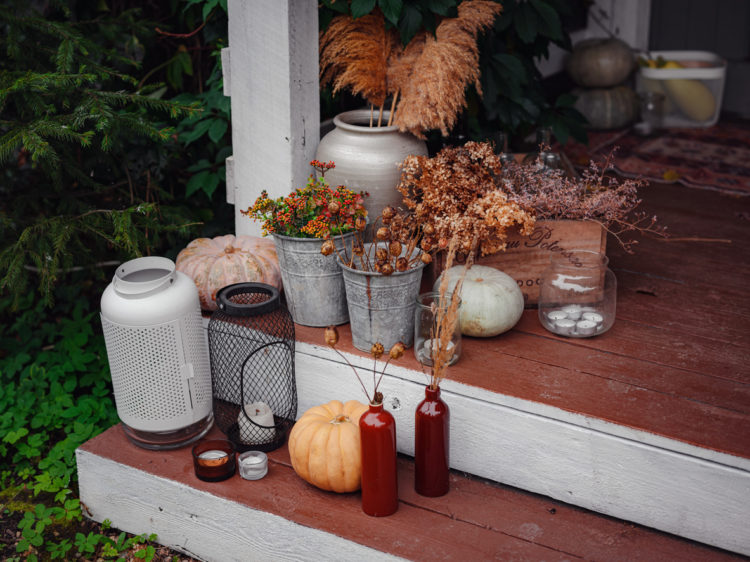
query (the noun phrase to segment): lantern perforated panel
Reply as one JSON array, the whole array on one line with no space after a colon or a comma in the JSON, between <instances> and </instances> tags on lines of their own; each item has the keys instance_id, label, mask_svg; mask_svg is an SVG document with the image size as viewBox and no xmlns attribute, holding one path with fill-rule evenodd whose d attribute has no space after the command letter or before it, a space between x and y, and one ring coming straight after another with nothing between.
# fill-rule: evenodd
<instances>
[{"instance_id":1,"label":"lantern perforated panel","mask_svg":"<svg viewBox=\"0 0 750 562\"><path fill-rule=\"evenodd\" d=\"M240 283L223 288L216 296L218 310L212 315L208 328L209 345L213 388L213 403L215 422L227 436L238 451L253 450L271 451L282 445L296 417L297 401L294 365L294 326L290 313L281 303L278 290L274 287L259 283Z\"/></svg>"}]
</instances>

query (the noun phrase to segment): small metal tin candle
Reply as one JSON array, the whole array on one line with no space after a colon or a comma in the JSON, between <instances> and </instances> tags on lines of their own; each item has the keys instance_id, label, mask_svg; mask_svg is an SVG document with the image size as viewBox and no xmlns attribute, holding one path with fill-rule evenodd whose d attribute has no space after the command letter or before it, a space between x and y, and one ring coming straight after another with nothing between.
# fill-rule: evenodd
<instances>
[{"instance_id":1,"label":"small metal tin candle","mask_svg":"<svg viewBox=\"0 0 750 562\"><path fill-rule=\"evenodd\" d=\"M566 318L555 321L555 330L557 334L564 335L570 335L574 333L576 325L576 321Z\"/></svg>"},{"instance_id":2,"label":"small metal tin candle","mask_svg":"<svg viewBox=\"0 0 750 562\"><path fill-rule=\"evenodd\" d=\"M268 473L268 462L267 455L260 451L248 451L239 455L238 459L241 478L248 480L257 480L262 478Z\"/></svg>"},{"instance_id":3,"label":"small metal tin candle","mask_svg":"<svg viewBox=\"0 0 750 562\"><path fill-rule=\"evenodd\" d=\"M580 305L569 305L562 308L562 312L564 312L569 319L573 320L577 320L581 317L582 311Z\"/></svg>"},{"instance_id":4,"label":"small metal tin candle","mask_svg":"<svg viewBox=\"0 0 750 562\"><path fill-rule=\"evenodd\" d=\"M236 459L235 452L230 442L225 440L202 440L193 447L192 452L195 474L200 480L212 482L222 481L234 475L236 471Z\"/></svg>"},{"instance_id":5,"label":"small metal tin candle","mask_svg":"<svg viewBox=\"0 0 750 562\"><path fill-rule=\"evenodd\" d=\"M583 320L591 321L597 324L601 324L603 321L603 316L596 312L591 311L587 312L584 312L582 315Z\"/></svg>"},{"instance_id":6,"label":"small metal tin candle","mask_svg":"<svg viewBox=\"0 0 750 562\"><path fill-rule=\"evenodd\" d=\"M589 336L594 334L596 330L598 324L591 320L581 320L576 323L575 331L577 335L582 336Z\"/></svg>"},{"instance_id":7,"label":"small metal tin candle","mask_svg":"<svg viewBox=\"0 0 750 562\"><path fill-rule=\"evenodd\" d=\"M547 314L548 319L554 323L558 320L561 320L567 318L567 314L561 310L553 310Z\"/></svg>"}]
</instances>

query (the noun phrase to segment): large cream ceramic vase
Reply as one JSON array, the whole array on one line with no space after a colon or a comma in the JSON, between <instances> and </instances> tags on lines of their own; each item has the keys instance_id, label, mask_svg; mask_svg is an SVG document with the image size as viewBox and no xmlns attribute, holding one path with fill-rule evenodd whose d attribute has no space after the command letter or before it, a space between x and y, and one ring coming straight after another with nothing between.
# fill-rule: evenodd
<instances>
[{"instance_id":1,"label":"large cream ceramic vase","mask_svg":"<svg viewBox=\"0 0 750 562\"><path fill-rule=\"evenodd\" d=\"M324 162L333 161L336 167L326 173L326 179L332 186L343 185L354 191L366 191L371 195L364 201L371 221L378 217L385 206L390 205L395 207L402 206L402 195L396 190L401 174L399 165L407 155L428 155L426 143L409 134L399 132L396 126L369 127L370 117L370 110L354 110L339 114L334 119L335 128L322 138L317 149L316 158ZM387 111L383 114L382 123L387 123L389 115ZM374 125L377 125L378 115L377 110L374 114Z\"/></svg>"}]
</instances>

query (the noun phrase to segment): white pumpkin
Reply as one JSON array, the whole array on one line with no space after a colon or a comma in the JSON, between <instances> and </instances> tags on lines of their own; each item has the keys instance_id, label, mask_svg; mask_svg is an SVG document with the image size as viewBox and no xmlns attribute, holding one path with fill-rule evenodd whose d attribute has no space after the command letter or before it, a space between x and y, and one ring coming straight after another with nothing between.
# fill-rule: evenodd
<instances>
[{"instance_id":1,"label":"white pumpkin","mask_svg":"<svg viewBox=\"0 0 750 562\"><path fill-rule=\"evenodd\" d=\"M467 272L461 292L460 322L462 334L477 337L492 337L510 330L519 321L524 309L524 300L522 292L513 278L501 271L491 267L474 265ZM449 290L453 289L463 273L465 266L455 266L442 274L433 287L438 292L443 274L448 276Z\"/></svg>"},{"instance_id":2,"label":"white pumpkin","mask_svg":"<svg viewBox=\"0 0 750 562\"><path fill-rule=\"evenodd\" d=\"M281 274L273 240L247 235L225 235L212 238L199 238L191 242L177 256L176 269L188 275L195 283L198 288L201 308L208 311L216 310L215 298L218 291L225 286L241 282L261 282L281 289Z\"/></svg>"}]
</instances>

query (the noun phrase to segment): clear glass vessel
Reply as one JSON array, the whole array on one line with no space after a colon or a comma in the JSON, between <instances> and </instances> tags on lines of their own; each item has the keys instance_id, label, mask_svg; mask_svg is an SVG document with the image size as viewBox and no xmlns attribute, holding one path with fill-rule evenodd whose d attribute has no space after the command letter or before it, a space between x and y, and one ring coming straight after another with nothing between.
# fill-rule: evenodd
<instances>
[{"instance_id":1,"label":"clear glass vessel","mask_svg":"<svg viewBox=\"0 0 750 562\"><path fill-rule=\"evenodd\" d=\"M610 329L615 320L617 283L615 275L608 267L608 259L606 255L596 252L584 250L573 250L553 254L550 265L542 275L538 305L538 315L543 326L548 330L558 335L578 338L595 336L603 333Z\"/></svg>"},{"instance_id":2,"label":"clear glass vessel","mask_svg":"<svg viewBox=\"0 0 750 562\"><path fill-rule=\"evenodd\" d=\"M420 363L427 366L433 366L432 355L433 340L438 329L439 314L444 314L450 304L451 295L447 294L441 303L439 292L429 292L418 295L415 311L414 334L414 350L415 356ZM461 351L461 334L460 321L457 321L449 343L448 348L452 355L447 365L452 365L459 359Z\"/></svg>"}]
</instances>

